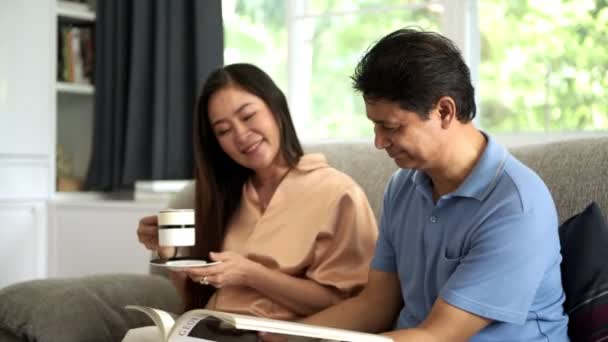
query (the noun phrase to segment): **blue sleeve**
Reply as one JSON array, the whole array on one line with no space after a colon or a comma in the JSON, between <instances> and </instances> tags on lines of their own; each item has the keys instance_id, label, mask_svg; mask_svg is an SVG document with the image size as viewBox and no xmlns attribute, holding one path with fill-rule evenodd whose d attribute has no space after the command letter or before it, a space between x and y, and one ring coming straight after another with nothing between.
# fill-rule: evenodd
<instances>
[{"instance_id":1,"label":"blue sleeve","mask_svg":"<svg viewBox=\"0 0 608 342\"><path fill-rule=\"evenodd\" d=\"M454 273L450 277L439 295L447 302L466 311L494 320L518 324L524 324L536 293L549 267L556 262L559 264L559 244L555 219L534 211L525 213L490 218L476 231L469 250L462 258Z\"/></svg>"},{"instance_id":2,"label":"blue sleeve","mask_svg":"<svg viewBox=\"0 0 608 342\"><path fill-rule=\"evenodd\" d=\"M393 225L390 218L392 209L390 204L393 203L390 199L394 190L395 185L393 184L397 173L395 173L389 181L384 193L382 211L381 215L379 235L376 245L375 252L371 264L371 268L377 270L387 272L397 272L396 259L394 248L391 237Z\"/></svg>"}]
</instances>

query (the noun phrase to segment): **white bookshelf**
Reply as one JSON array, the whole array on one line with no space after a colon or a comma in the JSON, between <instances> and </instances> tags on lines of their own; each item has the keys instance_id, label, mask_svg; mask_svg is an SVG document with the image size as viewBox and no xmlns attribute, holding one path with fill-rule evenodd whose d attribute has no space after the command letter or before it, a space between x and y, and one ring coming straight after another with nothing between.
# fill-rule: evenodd
<instances>
[{"instance_id":1,"label":"white bookshelf","mask_svg":"<svg viewBox=\"0 0 608 342\"><path fill-rule=\"evenodd\" d=\"M56 97L56 129L55 142L57 146L57 151L61 150L61 158L68 161L70 172L69 177L71 184L82 184L86 175L91 152L93 129L93 116L95 93L95 84L69 82L56 80L54 85ZM84 3L64 0L50 0L56 2L54 14L56 23L55 38L58 34L57 30L63 25L80 27L85 26L95 27L96 17L94 0L88 0ZM55 192L66 191L71 191L75 188L71 185L68 189L64 187L60 189L55 187ZM60 47L56 45L55 52ZM54 57L56 64L58 57ZM58 171L56 177L60 177Z\"/></svg>"},{"instance_id":2,"label":"white bookshelf","mask_svg":"<svg viewBox=\"0 0 608 342\"><path fill-rule=\"evenodd\" d=\"M96 18L95 12L91 10L89 6L85 4L69 2L70 1L58 1L57 6L57 15L60 17L77 21L94 22Z\"/></svg>"},{"instance_id":3,"label":"white bookshelf","mask_svg":"<svg viewBox=\"0 0 608 342\"><path fill-rule=\"evenodd\" d=\"M90 95L94 94L94 86L90 84L83 84L64 82L57 82L56 87L57 92L62 93L73 94Z\"/></svg>"}]
</instances>

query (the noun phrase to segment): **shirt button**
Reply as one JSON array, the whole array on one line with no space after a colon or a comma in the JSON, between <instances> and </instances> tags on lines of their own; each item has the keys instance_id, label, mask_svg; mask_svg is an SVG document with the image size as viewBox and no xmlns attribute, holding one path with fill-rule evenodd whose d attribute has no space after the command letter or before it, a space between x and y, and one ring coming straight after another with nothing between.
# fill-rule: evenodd
<instances>
[{"instance_id":1,"label":"shirt button","mask_svg":"<svg viewBox=\"0 0 608 342\"><path fill-rule=\"evenodd\" d=\"M432 223L436 223L437 221L437 217L435 216L430 216L430 222Z\"/></svg>"}]
</instances>

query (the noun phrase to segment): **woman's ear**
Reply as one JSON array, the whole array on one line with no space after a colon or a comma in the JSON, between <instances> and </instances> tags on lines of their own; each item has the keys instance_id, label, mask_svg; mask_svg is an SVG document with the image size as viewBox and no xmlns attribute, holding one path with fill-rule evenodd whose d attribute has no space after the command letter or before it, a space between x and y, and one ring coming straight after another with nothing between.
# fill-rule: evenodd
<instances>
[{"instance_id":1,"label":"woman's ear","mask_svg":"<svg viewBox=\"0 0 608 342\"><path fill-rule=\"evenodd\" d=\"M456 106L455 102L452 97L447 96L443 96L438 100L435 108L440 115L441 123L442 128L447 129L450 125L456 118L457 121L456 112Z\"/></svg>"}]
</instances>

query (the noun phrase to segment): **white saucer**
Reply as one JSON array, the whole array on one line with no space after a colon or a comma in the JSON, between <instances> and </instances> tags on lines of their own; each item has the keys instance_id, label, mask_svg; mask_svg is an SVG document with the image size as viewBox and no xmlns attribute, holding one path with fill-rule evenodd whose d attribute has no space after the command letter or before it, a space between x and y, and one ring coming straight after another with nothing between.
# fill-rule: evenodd
<instances>
[{"instance_id":1,"label":"white saucer","mask_svg":"<svg viewBox=\"0 0 608 342\"><path fill-rule=\"evenodd\" d=\"M195 267L205 267L215 265L221 261L209 262L205 260L195 259L176 259L172 260L162 259L155 259L150 261L150 264L154 266L163 267L171 269L179 269Z\"/></svg>"}]
</instances>

